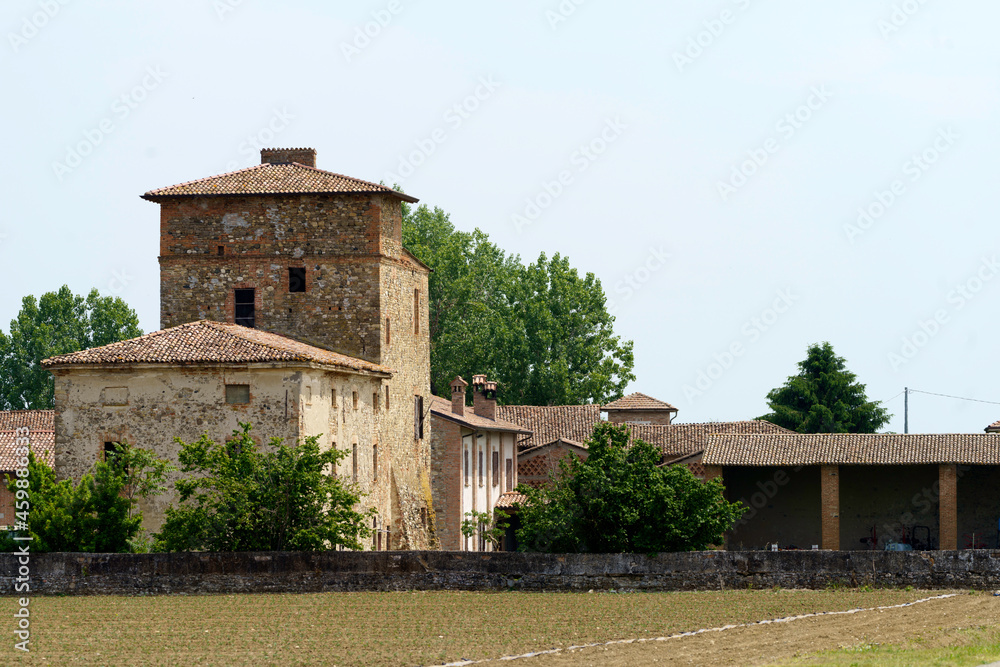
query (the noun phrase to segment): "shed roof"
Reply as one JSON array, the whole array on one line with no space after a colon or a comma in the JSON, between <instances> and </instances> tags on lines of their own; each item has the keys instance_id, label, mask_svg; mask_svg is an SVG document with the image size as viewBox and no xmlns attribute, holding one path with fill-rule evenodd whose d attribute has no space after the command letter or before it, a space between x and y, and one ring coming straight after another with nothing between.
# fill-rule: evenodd
<instances>
[{"instance_id":1,"label":"shed roof","mask_svg":"<svg viewBox=\"0 0 1000 667\"><path fill-rule=\"evenodd\" d=\"M845 465L893 465L938 464L1000 465L1000 434L769 434L765 435L715 435L709 437L703 461L705 465L734 466Z\"/></svg>"}]
</instances>

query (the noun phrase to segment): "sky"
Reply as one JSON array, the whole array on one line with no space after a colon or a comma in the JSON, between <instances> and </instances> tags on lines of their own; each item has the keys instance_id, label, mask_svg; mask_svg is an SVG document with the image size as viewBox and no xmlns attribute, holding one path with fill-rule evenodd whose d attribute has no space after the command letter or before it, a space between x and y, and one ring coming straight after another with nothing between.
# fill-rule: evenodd
<instances>
[{"instance_id":1,"label":"sky","mask_svg":"<svg viewBox=\"0 0 1000 667\"><path fill-rule=\"evenodd\" d=\"M0 184L0 326L17 316L22 296L69 287L119 296L137 310L144 331L158 330L158 209L139 195L149 190L258 164L260 147L315 147L320 168L372 181L396 182L423 203L443 208L460 229L481 228L497 245L527 261L558 252L602 281L620 336L635 342L635 380L629 388L675 404L682 422L749 419L767 412L766 394L795 373L810 344L829 341L868 391L894 414L886 430L903 432L903 389L911 388L909 432L978 432L1000 417L1000 363L996 339L1000 268L995 180L1000 164L1000 5L991 2L727 0L703 2L577 0L460 4L410 0L354 2L227 0L124 1L6 0L2 14L3 174Z\"/></svg>"}]
</instances>

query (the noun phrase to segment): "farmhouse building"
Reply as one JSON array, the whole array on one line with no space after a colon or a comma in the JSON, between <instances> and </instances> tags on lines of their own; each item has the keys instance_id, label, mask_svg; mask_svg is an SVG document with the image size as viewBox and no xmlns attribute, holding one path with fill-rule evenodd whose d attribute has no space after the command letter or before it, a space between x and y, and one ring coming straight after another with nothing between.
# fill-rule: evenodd
<instances>
[{"instance_id":1,"label":"farmhouse building","mask_svg":"<svg viewBox=\"0 0 1000 667\"><path fill-rule=\"evenodd\" d=\"M742 500L750 509L727 538L730 549L753 549L768 546L853 550L866 549L942 549L998 547L1000 512L1000 434L901 435L895 434L772 434L764 435L711 435L703 456L706 478L722 478L729 501Z\"/></svg>"},{"instance_id":2,"label":"farmhouse building","mask_svg":"<svg viewBox=\"0 0 1000 667\"><path fill-rule=\"evenodd\" d=\"M516 424L497 418L497 385L481 374L473 377L473 407L466 406L466 381L458 376L451 384L451 401L436 397L431 398L432 441L432 482L436 535L442 549L484 551L493 549L480 533L468 539L461 533L461 526L468 512L492 514L496 508L506 506L519 482L517 438L530 435L530 431Z\"/></svg>"},{"instance_id":3,"label":"farmhouse building","mask_svg":"<svg viewBox=\"0 0 1000 667\"><path fill-rule=\"evenodd\" d=\"M160 451L171 451L174 436L205 433L224 439L239 418L254 420L258 438L322 436L325 445L348 449L351 469L379 511L375 548L428 548L432 543L429 419L430 375L427 293L429 269L403 247L401 203L418 201L384 186L317 169L314 149L263 149L259 166L146 192L142 198L160 204L161 331L125 344L48 360L56 376L56 466L58 475L78 477L113 438ZM153 508L151 517L154 528L161 508Z\"/></svg>"}]
</instances>

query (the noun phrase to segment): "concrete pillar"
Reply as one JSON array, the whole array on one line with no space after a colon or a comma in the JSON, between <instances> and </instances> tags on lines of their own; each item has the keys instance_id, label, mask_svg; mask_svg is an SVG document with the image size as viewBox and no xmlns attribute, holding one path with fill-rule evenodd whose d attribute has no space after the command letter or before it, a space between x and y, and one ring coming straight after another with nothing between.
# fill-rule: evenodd
<instances>
[{"instance_id":1,"label":"concrete pillar","mask_svg":"<svg viewBox=\"0 0 1000 667\"><path fill-rule=\"evenodd\" d=\"M839 465L824 465L820 467L821 489L821 549L840 550L839 491Z\"/></svg>"},{"instance_id":2,"label":"concrete pillar","mask_svg":"<svg viewBox=\"0 0 1000 667\"><path fill-rule=\"evenodd\" d=\"M958 546L957 488L957 466L953 464L940 464L939 469L939 486L940 490L939 503L939 524L940 529L939 549L944 550L956 550Z\"/></svg>"}]
</instances>

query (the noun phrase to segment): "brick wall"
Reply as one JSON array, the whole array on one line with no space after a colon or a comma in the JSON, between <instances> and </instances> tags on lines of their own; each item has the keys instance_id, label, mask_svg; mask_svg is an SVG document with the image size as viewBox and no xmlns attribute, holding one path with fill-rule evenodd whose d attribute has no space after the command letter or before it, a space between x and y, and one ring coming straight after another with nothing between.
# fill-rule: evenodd
<instances>
[{"instance_id":1,"label":"brick wall","mask_svg":"<svg viewBox=\"0 0 1000 667\"><path fill-rule=\"evenodd\" d=\"M626 423L645 422L656 425L665 425L670 424L672 419L676 414L675 412L667 412L659 410L647 411L632 410L624 411L620 411L608 410L607 415L608 421L614 423Z\"/></svg>"},{"instance_id":2,"label":"brick wall","mask_svg":"<svg viewBox=\"0 0 1000 667\"><path fill-rule=\"evenodd\" d=\"M940 548L945 549L958 549L958 517L957 513L958 503L957 483L958 479L957 468L954 464L940 464L939 469L939 482L940 524L939 528L940 538Z\"/></svg>"},{"instance_id":3,"label":"brick wall","mask_svg":"<svg viewBox=\"0 0 1000 667\"><path fill-rule=\"evenodd\" d=\"M461 533L461 510L464 487L462 452L462 428L457 424L441 418L434 418L431 436L431 472L433 499L433 505L435 513L435 534L441 549L457 551L462 549L464 538Z\"/></svg>"}]
</instances>

